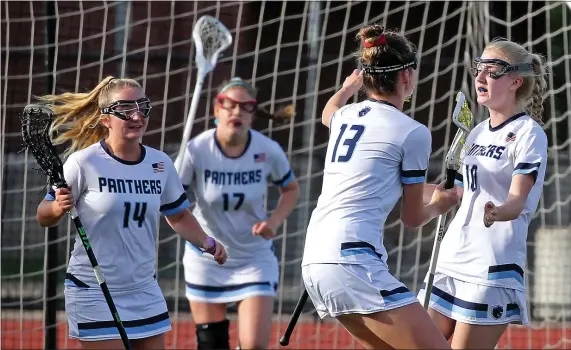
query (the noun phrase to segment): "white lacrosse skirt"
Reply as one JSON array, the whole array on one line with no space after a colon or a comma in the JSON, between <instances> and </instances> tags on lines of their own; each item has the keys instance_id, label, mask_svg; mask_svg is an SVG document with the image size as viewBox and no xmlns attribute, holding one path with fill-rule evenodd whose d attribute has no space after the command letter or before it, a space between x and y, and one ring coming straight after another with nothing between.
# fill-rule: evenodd
<instances>
[{"instance_id":1,"label":"white lacrosse skirt","mask_svg":"<svg viewBox=\"0 0 571 350\"><path fill-rule=\"evenodd\" d=\"M508 288L494 287L462 281L437 272L435 276L430 298L429 307L447 317L463 323L478 325L495 325L513 323L525 325L529 324L525 292ZM426 278L418 295L419 302L424 302L426 282Z\"/></svg>"},{"instance_id":2,"label":"white lacrosse skirt","mask_svg":"<svg viewBox=\"0 0 571 350\"><path fill-rule=\"evenodd\" d=\"M171 325L166 302L157 282L154 278L151 282L135 289L118 290L111 290L110 292L129 339L141 339L165 333L171 330ZM67 279L64 291L65 299L65 307L68 319L69 337L85 341L96 341L116 339L121 339L103 294L99 286L86 288L78 287Z\"/></svg>"},{"instance_id":3,"label":"white lacrosse skirt","mask_svg":"<svg viewBox=\"0 0 571 350\"><path fill-rule=\"evenodd\" d=\"M327 316L335 317L345 314L368 314L391 310L418 302L413 293L402 283L392 276L384 263L364 265L356 264L320 263L307 265L302 267L303 280L306 289L321 319Z\"/></svg>"},{"instance_id":4,"label":"white lacrosse skirt","mask_svg":"<svg viewBox=\"0 0 571 350\"><path fill-rule=\"evenodd\" d=\"M189 301L212 303L232 303L256 296L266 296L275 297L278 285L279 277L278 261L273 251L261 252L255 259L247 260L236 260L229 257L224 265L219 265L210 254L202 253L188 242L185 246L183 261L186 289L186 296Z\"/></svg>"}]
</instances>

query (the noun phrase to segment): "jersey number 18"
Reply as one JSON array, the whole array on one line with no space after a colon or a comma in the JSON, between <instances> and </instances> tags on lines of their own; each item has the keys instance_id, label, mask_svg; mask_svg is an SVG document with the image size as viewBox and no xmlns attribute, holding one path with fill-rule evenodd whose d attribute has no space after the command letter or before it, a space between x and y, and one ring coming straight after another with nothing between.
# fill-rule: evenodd
<instances>
[{"instance_id":1,"label":"jersey number 18","mask_svg":"<svg viewBox=\"0 0 571 350\"><path fill-rule=\"evenodd\" d=\"M474 192L476 191L478 187L477 170L477 165L472 165L466 164L465 169L465 176L466 188Z\"/></svg>"}]
</instances>

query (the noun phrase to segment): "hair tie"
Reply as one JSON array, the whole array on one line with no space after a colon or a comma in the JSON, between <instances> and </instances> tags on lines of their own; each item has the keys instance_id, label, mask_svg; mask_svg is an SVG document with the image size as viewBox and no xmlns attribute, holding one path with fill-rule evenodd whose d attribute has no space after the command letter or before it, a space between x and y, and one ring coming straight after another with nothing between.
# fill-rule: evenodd
<instances>
[{"instance_id":1,"label":"hair tie","mask_svg":"<svg viewBox=\"0 0 571 350\"><path fill-rule=\"evenodd\" d=\"M379 37L372 42L370 42L364 41L364 47L367 48L383 46L387 44L386 38L385 34L381 34Z\"/></svg>"}]
</instances>

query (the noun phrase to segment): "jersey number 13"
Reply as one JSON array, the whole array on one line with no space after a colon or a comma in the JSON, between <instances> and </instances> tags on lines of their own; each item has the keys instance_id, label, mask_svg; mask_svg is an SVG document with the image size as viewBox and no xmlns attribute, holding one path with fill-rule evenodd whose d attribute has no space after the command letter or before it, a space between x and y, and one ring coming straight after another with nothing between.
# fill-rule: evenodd
<instances>
[{"instance_id":1,"label":"jersey number 13","mask_svg":"<svg viewBox=\"0 0 571 350\"><path fill-rule=\"evenodd\" d=\"M357 132L352 136L354 137L346 138L342 145L348 146L347 151L344 155L337 156L338 147L343 137L348 126L347 124L342 124L339 135L336 141L332 154L331 162L348 162L351 158L355 149L355 148L365 129L364 125L352 125L349 129Z\"/></svg>"}]
</instances>

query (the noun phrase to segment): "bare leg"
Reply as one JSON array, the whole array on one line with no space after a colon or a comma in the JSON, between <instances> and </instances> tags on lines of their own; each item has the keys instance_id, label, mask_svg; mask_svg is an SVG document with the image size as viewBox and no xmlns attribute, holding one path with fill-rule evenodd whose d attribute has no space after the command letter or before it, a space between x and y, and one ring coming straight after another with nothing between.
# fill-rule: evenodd
<instances>
[{"instance_id":1,"label":"bare leg","mask_svg":"<svg viewBox=\"0 0 571 350\"><path fill-rule=\"evenodd\" d=\"M238 307L239 343L241 349L268 349L271 333L274 298L267 296L255 296L244 300L240 302Z\"/></svg>"},{"instance_id":2,"label":"bare leg","mask_svg":"<svg viewBox=\"0 0 571 350\"><path fill-rule=\"evenodd\" d=\"M387 346L399 349L450 349L450 346L438 328L431 319L428 314L419 303L414 303L406 306L390 310L367 315L357 314L344 315L336 318L353 334L351 330L358 326L365 328L371 332L369 333L364 331L356 332L356 337L362 344L368 348L387 348Z\"/></svg>"},{"instance_id":3,"label":"bare leg","mask_svg":"<svg viewBox=\"0 0 571 350\"><path fill-rule=\"evenodd\" d=\"M497 325L475 325L463 323L458 321L456 325L452 342L452 349L494 349L507 327L507 324Z\"/></svg>"},{"instance_id":4,"label":"bare leg","mask_svg":"<svg viewBox=\"0 0 571 350\"><path fill-rule=\"evenodd\" d=\"M441 331L444 336L449 341L454 332L456 321L448 317L429 307L428 313L434 322Z\"/></svg>"}]
</instances>

